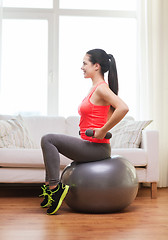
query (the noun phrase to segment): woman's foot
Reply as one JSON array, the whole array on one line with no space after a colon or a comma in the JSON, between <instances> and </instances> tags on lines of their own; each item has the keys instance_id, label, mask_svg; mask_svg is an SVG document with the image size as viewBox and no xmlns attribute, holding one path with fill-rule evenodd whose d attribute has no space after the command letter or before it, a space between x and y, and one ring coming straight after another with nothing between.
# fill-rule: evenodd
<instances>
[{"instance_id":1,"label":"woman's foot","mask_svg":"<svg viewBox=\"0 0 168 240\"><path fill-rule=\"evenodd\" d=\"M49 209L47 210L47 214L50 214L51 215L57 212L61 205L68 192L69 187L68 185L64 185L64 184L60 182L57 186L57 187L51 190L50 191L49 197L49 201L48 201L50 205Z\"/></svg>"}]
</instances>

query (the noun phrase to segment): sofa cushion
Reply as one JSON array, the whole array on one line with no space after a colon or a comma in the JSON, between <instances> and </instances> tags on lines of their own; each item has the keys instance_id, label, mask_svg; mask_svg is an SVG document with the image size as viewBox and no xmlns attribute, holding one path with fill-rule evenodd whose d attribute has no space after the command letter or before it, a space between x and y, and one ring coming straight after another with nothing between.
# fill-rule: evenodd
<instances>
[{"instance_id":1,"label":"sofa cushion","mask_svg":"<svg viewBox=\"0 0 168 240\"><path fill-rule=\"evenodd\" d=\"M112 151L111 153L112 157L114 155L119 155L123 157L129 161L134 167L144 167L146 166L148 162L148 158L147 153L144 149L136 148L126 148L128 149L121 148L123 149L118 148L114 149L112 147Z\"/></svg>"},{"instance_id":2,"label":"sofa cushion","mask_svg":"<svg viewBox=\"0 0 168 240\"><path fill-rule=\"evenodd\" d=\"M44 167L43 158L41 149L26 149L22 148L18 149L12 149L2 148L0 151L0 166L5 167Z\"/></svg>"},{"instance_id":3,"label":"sofa cushion","mask_svg":"<svg viewBox=\"0 0 168 240\"><path fill-rule=\"evenodd\" d=\"M21 116L18 116L18 117L7 120L0 120L0 148L5 148L3 147L10 148L33 148L35 147L33 142L29 135L29 134L23 119Z\"/></svg>"},{"instance_id":4,"label":"sofa cushion","mask_svg":"<svg viewBox=\"0 0 168 240\"><path fill-rule=\"evenodd\" d=\"M42 168L13 168L7 167L9 168L0 168L0 182L3 183L39 183L44 183L45 179L45 170Z\"/></svg>"},{"instance_id":5,"label":"sofa cushion","mask_svg":"<svg viewBox=\"0 0 168 240\"><path fill-rule=\"evenodd\" d=\"M40 149L26 149L22 148L18 149L14 149L2 148L0 151L0 167L14 167L25 168L29 167L36 168L44 168L44 163L43 159L42 150ZM69 164L71 161L71 160L61 154L60 155L60 160L61 166L65 166Z\"/></svg>"},{"instance_id":6,"label":"sofa cushion","mask_svg":"<svg viewBox=\"0 0 168 240\"><path fill-rule=\"evenodd\" d=\"M80 118L76 116L70 116L72 117L68 117L66 120L66 134L72 136L80 138L79 131L79 122Z\"/></svg>"},{"instance_id":7,"label":"sofa cushion","mask_svg":"<svg viewBox=\"0 0 168 240\"><path fill-rule=\"evenodd\" d=\"M40 148L41 137L48 133L59 134L66 134L66 129L65 118L63 117L42 116L41 116L32 116L28 117L23 117L24 121L25 121L29 131L29 133L33 140L37 146L37 148Z\"/></svg>"},{"instance_id":8,"label":"sofa cushion","mask_svg":"<svg viewBox=\"0 0 168 240\"><path fill-rule=\"evenodd\" d=\"M144 130L152 121L153 120L145 121L137 121L126 119L124 119L112 128L111 133L112 133L111 144L112 148L139 148L142 138L142 130Z\"/></svg>"}]
</instances>

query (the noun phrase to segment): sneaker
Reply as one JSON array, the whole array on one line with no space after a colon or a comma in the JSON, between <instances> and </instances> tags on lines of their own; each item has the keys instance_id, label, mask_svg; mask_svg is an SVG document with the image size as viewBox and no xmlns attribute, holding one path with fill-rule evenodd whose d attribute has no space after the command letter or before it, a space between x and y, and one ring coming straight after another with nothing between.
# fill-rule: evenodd
<instances>
[{"instance_id":1,"label":"sneaker","mask_svg":"<svg viewBox=\"0 0 168 240\"><path fill-rule=\"evenodd\" d=\"M41 207L45 208L45 207L49 206L49 196L50 192L49 187L48 185L44 185L40 188L42 188L43 192L40 196L39 194L39 197L43 196L44 199L41 203Z\"/></svg>"},{"instance_id":2,"label":"sneaker","mask_svg":"<svg viewBox=\"0 0 168 240\"><path fill-rule=\"evenodd\" d=\"M60 207L62 203L62 202L67 194L68 192L69 187L68 185L64 185L64 184L60 182L56 188L52 190L50 190L49 200L50 206L48 210L47 209L47 214L51 214L51 215L57 212Z\"/></svg>"}]
</instances>

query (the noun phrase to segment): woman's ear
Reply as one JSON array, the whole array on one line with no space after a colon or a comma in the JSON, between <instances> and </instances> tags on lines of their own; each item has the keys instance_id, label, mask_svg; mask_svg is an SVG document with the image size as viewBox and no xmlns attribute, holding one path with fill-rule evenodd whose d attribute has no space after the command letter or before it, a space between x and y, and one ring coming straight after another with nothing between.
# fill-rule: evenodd
<instances>
[{"instance_id":1,"label":"woman's ear","mask_svg":"<svg viewBox=\"0 0 168 240\"><path fill-rule=\"evenodd\" d=\"M100 70L100 64L99 63L95 63L95 69L96 71Z\"/></svg>"}]
</instances>

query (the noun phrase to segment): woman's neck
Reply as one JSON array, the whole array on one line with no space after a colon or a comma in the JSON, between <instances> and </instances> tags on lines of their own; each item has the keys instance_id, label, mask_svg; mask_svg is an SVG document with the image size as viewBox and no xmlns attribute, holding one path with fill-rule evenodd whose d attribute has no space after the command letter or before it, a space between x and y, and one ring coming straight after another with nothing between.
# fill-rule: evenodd
<instances>
[{"instance_id":1,"label":"woman's neck","mask_svg":"<svg viewBox=\"0 0 168 240\"><path fill-rule=\"evenodd\" d=\"M96 86L95 85L99 84L99 83L104 81L104 78L101 76L93 78L92 79L92 86Z\"/></svg>"}]
</instances>

